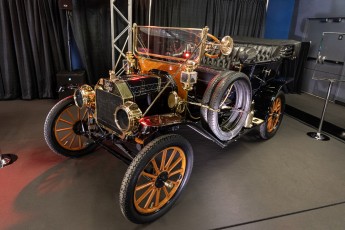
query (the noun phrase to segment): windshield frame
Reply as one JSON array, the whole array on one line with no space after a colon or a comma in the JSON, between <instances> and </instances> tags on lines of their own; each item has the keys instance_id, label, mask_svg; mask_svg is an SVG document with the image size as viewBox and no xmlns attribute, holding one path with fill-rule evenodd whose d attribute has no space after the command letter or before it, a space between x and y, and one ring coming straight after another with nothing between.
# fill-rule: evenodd
<instances>
[{"instance_id":1,"label":"windshield frame","mask_svg":"<svg viewBox=\"0 0 345 230\"><path fill-rule=\"evenodd\" d=\"M197 28L192 28L174 27L170 27L148 26L139 26L135 24L133 26L133 34L134 40L133 45L133 49L135 56L145 58L153 59L159 61L179 63L182 63L188 60L195 61L193 62L199 63L200 59L204 52L206 40L207 38L208 27L202 28L203 29ZM195 33L196 32L200 32L200 40L198 44L194 43L195 47L192 51L191 53L192 53L196 52L195 57L191 59L192 55L188 58L177 57L166 55L154 53L143 52L138 50L138 43L140 42L138 38L138 32L139 28L155 29L170 30L178 30L186 32L190 31Z\"/></svg>"}]
</instances>

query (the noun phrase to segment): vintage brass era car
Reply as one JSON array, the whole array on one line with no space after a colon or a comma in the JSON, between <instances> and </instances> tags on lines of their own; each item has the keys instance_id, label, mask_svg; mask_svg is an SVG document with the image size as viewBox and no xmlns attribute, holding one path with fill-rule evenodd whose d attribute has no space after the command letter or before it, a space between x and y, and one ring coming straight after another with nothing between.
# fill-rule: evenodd
<instances>
[{"instance_id":1,"label":"vintage brass era car","mask_svg":"<svg viewBox=\"0 0 345 230\"><path fill-rule=\"evenodd\" d=\"M133 25L133 52L127 52L126 58L123 62L123 74L116 74L111 70L109 78L100 78L96 86L83 85L76 89L74 95L59 101L51 110L47 116L44 127L45 141L55 153L72 158L79 157L94 151L97 146L105 149L129 165L122 182L120 193L120 202L121 210L125 217L135 223L144 223L153 221L165 214L173 205L185 187L191 174L193 163L193 152L191 144L182 136L173 132L182 126L187 126L223 148L250 130L256 128L260 137L268 140L277 132L283 116L285 101L282 89L286 82L279 73L279 68L283 60L294 57L294 47L290 45L242 43L233 42L233 38L226 36L220 40L208 33L208 28L199 29L183 28L151 27Z\"/></svg>"}]
</instances>

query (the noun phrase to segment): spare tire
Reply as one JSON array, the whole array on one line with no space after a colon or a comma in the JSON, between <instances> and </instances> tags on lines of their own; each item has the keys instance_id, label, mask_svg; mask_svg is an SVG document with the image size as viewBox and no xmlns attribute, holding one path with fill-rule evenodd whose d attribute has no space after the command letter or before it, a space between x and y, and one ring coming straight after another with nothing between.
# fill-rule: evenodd
<instances>
[{"instance_id":1,"label":"spare tire","mask_svg":"<svg viewBox=\"0 0 345 230\"><path fill-rule=\"evenodd\" d=\"M231 72L227 77L222 79L217 85L211 97L209 106L214 110L208 109L207 116L207 121L211 130L220 140L225 141L232 139L240 132L244 125L249 111L250 113L252 96L251 85L249 78L244 73L238 72Z\"/></svg>"},{"instance_id":2,"label":"spare tire","mask_svg":"<svg viewBox=\"0 0 345 230\"><path fill-rule=\"evenodd\" d=\"M213 77L209 82L207 87L204 93L202 100L202 104L205 105L209 105L209 103L211 99L211 97L217 85L220 81L226 77L231 76L229 75L233 73L233 71L231 71L227 70L227 71L222 72ZM205 107L201 107L200 109L201 117L203 122L207 123L207 117L208 109Z\"/></svg>"}]
</instances>

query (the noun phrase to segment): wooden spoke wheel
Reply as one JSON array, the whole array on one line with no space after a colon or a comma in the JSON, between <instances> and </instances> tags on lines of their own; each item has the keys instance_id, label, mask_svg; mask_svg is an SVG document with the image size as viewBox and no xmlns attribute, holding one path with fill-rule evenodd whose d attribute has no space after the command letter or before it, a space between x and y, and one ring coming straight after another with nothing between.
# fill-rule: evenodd
<instances>
[{"instance_id":1,"label":"wooden spoke wheel","mask_svg":"<svg viewBox=\"0 0 345 230\"><path fill-rule=\"evenodd\" d=\"M191 147L187 140L180 136L171 134L159 137L144 147L130 165L122 182L120 193L120 201L121 209L125 217L135 223L144 223L153 221L166 213L177 199L189 179L192 168L193 158Z\"/></svg>"},{"instance_id":2,"label":"wooden spoke wheel","mask_svg":"<svg viewBox=\"0 0 345 230\"><path fill-rule=\"evenodd\" d=\"M84 130L87 126L87 109L80 109L75 106L69 106L64 109L58 117L55 122L54 130L54 134L59 144L66 149L76 151L81 150L85 147L85 143L88 139L83 135L85 131Z\"/></svg>"},{"instance_id":3,"label":"wooden spoke wheel","mask_svg":"<svg viewBox=\"0 0 345 230\"><path fill-rule=\"evenodd\" d=\"M185 173L186 161L186 157L184 151L178 147L168 147L157 154L146 166L139 176L134 193L134 204L138 212L146 214L154 212L158 210L170 200L176 192L180 185Z\"/></svg>"},{"instance_id":4,"label":"wooden spoke wheel","mask_svg":"<svg viewBox=\"0 0 345 230\"><path fill-rule=\"evenodd\" d=\"M68 97L58 102L52 109L47 116L44 127L44 131L45 139L48 145L55 153L70 157L78 157L86 154L93 150L94 146L90 141L85 134L87 130L87 119L89 115L87 112L87 109L80 109L75 105L72 97Z\"/></svg>"},{"instance_id":5,"label":"wooden spoke wheel","mask_svg":"<svg viewBox=\"0 0 345 230\"><path fill-rule=\"evenodd\" d=\"M268 110L268 114L267 115L264 123L260 125L260 137L263 139L268 139L274 136L280 126L281 122L283 118L285 106L285 97L283 92L279 91L277 95L273 98Z\"/></svg>"},{"instance_id":6,"label":"wooden spoke wheel","mask_svg":"<svg viewBox=\"0 0 345 230\"><path fill-rule=\"evenodd\" d=\"M278 97L273 101L272 106L270 109L270 113L267 120L267 131L270 132L274 131L276 128L279 122L280 118L282 114L281 112L282 104L281 98Z\"/></svg>"}]
</instances>

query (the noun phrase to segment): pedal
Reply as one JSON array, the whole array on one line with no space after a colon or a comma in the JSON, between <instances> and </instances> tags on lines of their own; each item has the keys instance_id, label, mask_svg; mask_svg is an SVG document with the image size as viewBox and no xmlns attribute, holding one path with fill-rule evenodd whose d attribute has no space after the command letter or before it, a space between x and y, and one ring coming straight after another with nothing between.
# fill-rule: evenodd
<instances>
[{"instance_id":1,"label":"pedal","mask_svg":"<svg viewBox=\"0 0 345 230\"><path fill-rule=\"evenodd\" d=\"M264 123L264 120L263 120L259 118L254 117L252 121L252 123L256 125L260 125L260 124Z\"/></svg>"}]
</instances>

